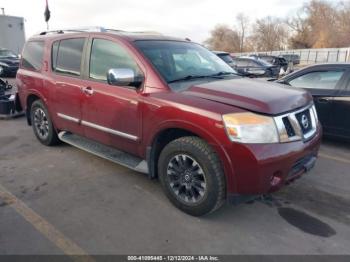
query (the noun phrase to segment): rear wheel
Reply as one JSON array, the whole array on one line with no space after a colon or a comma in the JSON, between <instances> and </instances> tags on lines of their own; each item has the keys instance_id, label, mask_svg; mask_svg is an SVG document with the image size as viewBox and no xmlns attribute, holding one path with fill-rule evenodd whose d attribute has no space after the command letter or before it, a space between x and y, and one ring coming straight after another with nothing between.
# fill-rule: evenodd
<instances>
[{"instance_id":1,"label":"rear wheel","mask_svg":"<svg viewBox=\"0 0 350 262\"><path fill-rule=\"evenodd\" d=\"M43 144L49 146L55 145L55 144L59 143L59 140L56 131L53 126L51 119L48 113L48 111L44 104L41 100L37 100L35 101L34 101L31 107L31 121L34 133L38 140Z\"/></svg>"},{"instance_id":2,"label":"rear wheel","mask_svg":"<svg viewBox=\"0 0 350 262\"><path fill-rule=\"evenodd\" d=\"M194 216L200 216L212 212L221 207L224 202L225 196L225 182L224 175L219 158L210 146L204 141L197 137L183 137L170 142L163 150L159 158L158 171L162 186L167 196L174 205L183 211Z\"/></svg>"}]
</instances>

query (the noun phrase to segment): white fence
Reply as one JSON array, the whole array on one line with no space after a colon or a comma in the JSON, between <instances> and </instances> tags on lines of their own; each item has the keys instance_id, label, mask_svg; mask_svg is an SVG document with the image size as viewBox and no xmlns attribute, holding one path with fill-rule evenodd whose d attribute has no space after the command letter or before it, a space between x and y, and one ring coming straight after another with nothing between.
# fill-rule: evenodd
<instances>
[{"instance_id":1,"label":"white fence","mask_svg":"<svg viewBox=\"0 0 350 262\"><path fill-rule=\"evenodd\" d=\"M304 65L306 64L339 62L350 62L350 47L348 48L335 48L313 49L307 49L285 50L280 51L258 52L236 53L232 55L239 56L248 56L254 54L263 54L279 56L279 55L292 54L298 55L300 58L300 64Z\"/></svg>"}]
</instances>

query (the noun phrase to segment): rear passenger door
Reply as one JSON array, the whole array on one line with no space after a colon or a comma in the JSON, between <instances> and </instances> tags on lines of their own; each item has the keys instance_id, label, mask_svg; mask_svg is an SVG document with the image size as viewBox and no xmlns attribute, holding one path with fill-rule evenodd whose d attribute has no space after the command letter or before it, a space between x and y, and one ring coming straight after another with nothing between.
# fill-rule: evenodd
<instances>
[{"instance_id":1,"label":"rear passenger door","mask_svg":"<svg viewBox=\"0 0 350 262\"><path fill-rule=\"evenodd\" d=\"M83 135L83 130L80 125L81 117L81 106L83 95L83 90L81 74L82 74L82 66L84 47L86 42L86 38L73 38L69 39L64 39L54 42L52 46L52 78L50 82L52 86L51 89L54 95L52 97L52 102L55 108L55 124L58 129L64 130Z\"/></svg>"}]
</instances>

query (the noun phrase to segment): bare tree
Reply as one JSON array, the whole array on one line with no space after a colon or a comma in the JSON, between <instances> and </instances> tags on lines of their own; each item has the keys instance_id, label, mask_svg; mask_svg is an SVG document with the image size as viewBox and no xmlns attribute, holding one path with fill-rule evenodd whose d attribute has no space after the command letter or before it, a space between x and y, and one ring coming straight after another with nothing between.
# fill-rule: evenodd
<instances>
[{"instance_id":1,"label":"bare tree","mask_svg":"<svg viewBox=\"0 0 350 262\"><path fill-rule=\"evenodd\" d=\"M331 2L320 0L314 0L304 5L299 11L297 15L289 19L287 23L293 32L293 33L290 39L290 44L292 48L316 48L339 47L348 46L350 43L350 5L348 2L335 4Z\"/></svg>"},{"instance_id":2,"label":"bare tree","mask_svg":"<svg viewBox=\"0 0 350 262\"><path fill-rule=\"evenodd\" d=\"M345 47L350 46L350 1L334 2L327 0L311 0L302 6L296 15L285 20L274 17L268 17L257 20L250 25L248 17L241 13L236 16L236 22L233 29L226 25L219 25L211 32L211 36L205 43L212 49L231 52L264 51L281 50L288 47L295 48L316 48Z\"/></svg>"},{"instance_id":3,"label":"bare tree","mask_svg":"<svg viewBox=\"0 0 350 262\"><path fill-rule=\"evenodd\" d=\"M210 38L205 41L205 44L212 50L217 50L229 52L235 52L239 51L240 47L239 35L236 31L230 28L226 25L218 25L211 32L211 34Z\"/></svg>"},{"instance_id":4,"label":"bare tree","mask_svg":"<svg viewBox=\"0 0 350 262\"><path fill-rule=\"evenodd\" d=\"M242 52L244 52L245 46L246 36L249 26L249 19L245 14L241 13L239 13L236 17L236 21L238 25L238 31L240 43L239 51Z\"/></svg>"},{"instance_id":5,"label":"bare tree","mask_svg":"<svg viewBox=\"0 0 350 262\"><path fill-rule=\"evenodd\" d=\"M252 39L254 42L255 50L260 51L264 51L281 50L286 49L288 41L288 30L285 25L280 19L272 17L267 17L262 19L258 19L253 26L253 30Z\"/></svg>"}]
</instances>

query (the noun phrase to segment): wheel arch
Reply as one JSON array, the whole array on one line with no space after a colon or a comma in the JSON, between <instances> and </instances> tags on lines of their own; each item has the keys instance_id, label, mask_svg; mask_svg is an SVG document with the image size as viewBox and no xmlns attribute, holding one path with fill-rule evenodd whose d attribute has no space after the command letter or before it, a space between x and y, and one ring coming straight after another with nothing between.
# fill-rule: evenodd
<instances>
[{"instance_id":1,"label":"wheel arch","mask_svg":"<svg viewBox=\"0 0 350 262\"><path fill-rule=\"evenodd\" d=\"M45 106L47 107L47 101L44 97L43 95L38 92L34 90L31 90L26 97L25 104L25 111L28 125L32 126L31 125L31 107L34 101L38 100L42 100Z\"/></svg>"},{"instance_id":2,"label":"wheel arch","mask_svg":"<svg viewBox=\"0 0 350 262\"><path fill-rule=\"evenodd\" d=\"M216 138L203 128L197 126L191 123L183 122L173 122L172 124L168 123L162 126L148 142L147 150L146 155L147 160L149 169L149 176L152 178L158 178L158 171L157 167L160 153L168 143L178 138L186 136L194 136L198 137L202 139L209 144L218 155L220 159L226 178L227 188L230 192L233 190L232 186L237 184L232 180L235 180L233 174L233 167L230 159L226 151L220 142Z\"/></svg>"}]
</instances>

